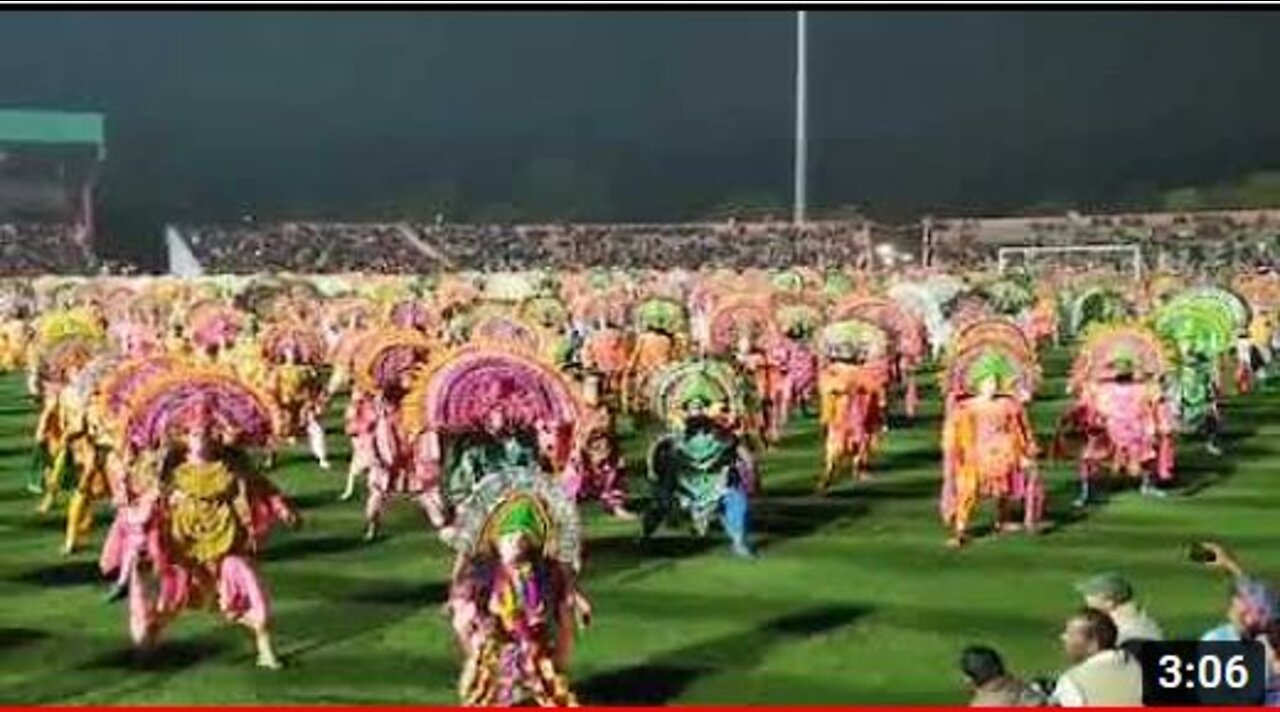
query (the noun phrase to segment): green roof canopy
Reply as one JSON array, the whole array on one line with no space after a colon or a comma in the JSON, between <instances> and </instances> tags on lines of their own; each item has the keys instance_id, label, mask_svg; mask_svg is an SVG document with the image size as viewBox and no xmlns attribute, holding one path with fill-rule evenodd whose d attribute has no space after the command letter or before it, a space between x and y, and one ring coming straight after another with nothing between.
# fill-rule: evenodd
<instances>
[{"instance_id":1,"label":"green roof canopy","mask_svg":"<svg viewBox=\"0 0 1280 712\"><path fill-rule=\"evenodd\" d=\"M105 118L103 114L87 112L69 112L19 109L0 109L0 144L79 144L96 146L100 158L105 152Z\"/></svg>"}]
</instances>

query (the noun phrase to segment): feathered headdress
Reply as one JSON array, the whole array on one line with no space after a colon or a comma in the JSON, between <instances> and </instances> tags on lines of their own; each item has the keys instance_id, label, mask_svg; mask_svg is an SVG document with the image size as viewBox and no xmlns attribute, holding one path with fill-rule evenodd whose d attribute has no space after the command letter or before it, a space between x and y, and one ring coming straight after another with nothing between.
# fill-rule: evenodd
<instances>
[{"instance_id":1,"label":"feathered headdress","mask_svg":"<svg viewBox=\"0 0 1280 712\"><path fill-rule=\"evenodd\" d=\"M1143 325L1132 324L1112 325L1098 324L1090 329L1072 366L1071 375L1072 383L1111 378L1124 373L1131 373L1138 377L1159 377L1164 374L1170 363L1165 347L1156 333Z\"/></svg>"},{"instance_id":2,"label":"feathered headdress","mask_svg":"<svg viewBox=\"0 0 1280 712\"><path fill-rule=\"evenodd\" d=\"M709 360L688 360L669 365L657 372L650 381L650 404L653 414L667 422L677 419L693 404L699 403L708 408L722 408L735 417L741 415L746 411L745 397L748 387L736 370L726 362Z\"/></svg>"},{"instance_id":3,"label":"feathered headdress","mask_svg":"<svg viewBox=\"0 0 1280 712\"><path fill-rule=\"evenodd\" d=\"M779 330L767 295L760 296L739 294L724 297L718 300L710 314L708 324L709 348L712 354L722 355L731 353L741 338L746 337L755 342L769 342L778 336Z\"/></svg>"},{"instance_id":4,"label":"feathered headdress","mask_svg":"<svg viewBox=\"0 0 1280 712\"><path fill-rule=\"evenodd\" d=\"M239 446L265 446L273 439L276 414L270 398L230 372L221 369L179 368L149 380L132 398L123 416L123 432L126 444L139 451L159 448L179 437L188 429L198 426L206 427L223 442Z\"/></svg>"},{"instance_id":5,"label":"feathered headdress","mask_svg":"<svg viewBox=\"0 0 1280 712\"><path fill-rule=\"evenodd\" d=\"M374 332L366 339L360 341L353 358L356 383L367 392L398 390L412 372L427 362L433 348L432 342L420 332L410 329L390 329Z\"/></svg>"},{"instance_id":6,"label":"feathered headdress","mask_svg":"<svg viewBox=\"0 0 1280 712\"><path fill-rule=\"evenodd\" d=\"M536 547L538 555L563 562L576 570L581 566L581 531L576 504L567 497L559 484L531 470L492 473L481 479L460 506L456 534L451 543L456 550L469 557L492 558L497 556L497 541L507 534L522 534Z\"/></svg>"},{"instance_id":7,"label":"feathered headdress","mask_svg":"<svg viewBox=\"0 0 1280 712\"><path fill-rule=\"evenodd\" d=\"M885 357L890 352L889 337L880 326L872 322L859 319L845 319L827 325L820 332L818 342L820 352L829 358L848 358L859 352L863 353L869 361Z\"/></svg>"}]
</instances>

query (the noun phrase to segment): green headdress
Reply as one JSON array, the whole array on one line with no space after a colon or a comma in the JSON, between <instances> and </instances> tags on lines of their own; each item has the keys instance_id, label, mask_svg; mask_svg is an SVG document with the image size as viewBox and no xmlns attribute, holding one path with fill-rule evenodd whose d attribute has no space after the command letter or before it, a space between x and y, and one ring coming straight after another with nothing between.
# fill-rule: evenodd
<instances>
[{"instance_id":1,"label":"green headdress","mask_svg":"<svg viewBox=\"0 0 1280 712\"><path fill-rule=\"evenodd\" d=\"M664 298L653 298L645 301L636 308L635 318L637 327L642 330L664 330L671 333L679 333L684 325L685 315L683 307L676 301Z\"/></svg>"},{"instance_id":2,"label":"green headdress","mask_svg":"<svg viewBox=\"0 0 1280 712\"><path fill-rule=\"evenodd\" d=\"M1007 387L1012 381L1016 375L1017 371L1008 355L998 351L990 350L982 353L970 366L966 379L967 385L971 388L976 388L989 379L994 379L998 387Z\"/></svg>"},{"instance_id":3,"label":"green headdress","mask_svg":"<svg viewBox=\"0 0 1280 712\"><path fill-rule=\"evenodd\" d=\"M503 506L497 513L496 532L499 537L514 534L522 534L536 542L540 542L545 538L546 528L546 523L540 511L528 497L520 497Z\"/></svg>"},{"instance_id":4,"label":"green headdress","mask_svg":"<svg viewBox=\"0 0 1280 712\"><path fill-rule=\"evenodd\" d=\"M819 339L821 351L829 356L847 355L857 350L864 350L872 359L882 356L888 352L888 335L876 324L860 319L847 319L827 325L822 331Z\"/></svg>"},{"instance_id":5,"label":"green headdress","mask_svg":"<svg viewBox=\"0 0 1280 712\"><path fill-rule=\"evenodd\" d=\"M689 360L670 365L656 373L652 379L650 403L654 414L667 422L678 417L697 401L708 405L721 405L736 415L745 411L745 396L748 386L734 368L726 362L709 360Z\"/></svg>"}]
</instances>

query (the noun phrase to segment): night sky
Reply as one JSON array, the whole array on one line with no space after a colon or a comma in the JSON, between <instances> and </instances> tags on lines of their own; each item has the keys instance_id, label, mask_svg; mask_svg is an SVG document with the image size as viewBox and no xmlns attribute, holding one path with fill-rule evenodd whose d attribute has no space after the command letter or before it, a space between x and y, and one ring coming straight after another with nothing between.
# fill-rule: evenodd
<instances>
[{"instance_id":1,"label":"night sky","mask_svg":"<svg viewBox=\"0 0 1280 712\"><path fill-rule=\"evenodd\" d=\"M456 218L554 214L564 218L669 220L699 216L726 202L787 204L790 192L794 18L791 12L421 12L5 12L0 18L0 106L96 110L107 114L110 157L103 198L112 214L190 219L311 214L356 217L443 208ZM811 12L810 17L812 197L817 206L861 205L875 216L910 217L925 213L994 213L1050 201L1102 205L1160 189L1213 182L1280 165L1279 15L1268 12Z\"/></svg>"}]
</instances>

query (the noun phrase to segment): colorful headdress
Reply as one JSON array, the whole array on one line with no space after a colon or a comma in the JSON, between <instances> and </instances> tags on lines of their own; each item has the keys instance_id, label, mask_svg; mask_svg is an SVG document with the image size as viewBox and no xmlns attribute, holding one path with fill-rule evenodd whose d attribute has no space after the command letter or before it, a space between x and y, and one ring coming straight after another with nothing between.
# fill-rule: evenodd
<instances>
[{"instance_id":1,"label":"colorful headdress","mask_svg":"<svg viewBox=\"0 0 1280 712\"><path fill-rule=\"evenodd\" d=\"M897 353L901 354L909 364L916 364L925 357L925 326L908 311L892 300L878 297L854 297L844 299L833 308L833 318L838 320L851 319L858 319L876 324L889 336L891 348Z\"/></svg>"},{"instance_id":2,"label":"colorful headdress","mask_svg":"<svg viewBox=\"0 0 1280 712\"><path fill-rule=\"evenodd\" d=\"M133 398L151 380L178 368L180 360L170 355L152 355L144 357L126 360L120 363L106 375L99 385L96 396L99 411L112 422L120 422Z\"/></svg>"},{"instance_id":3,"label":"colorful headdress","mask_svg":"<svg viewBox=\"0 0 1280 712\"><path fill-rule=\"evenodd\" d=\"M820 352L829 358L848 358L860 352L869 360L881 359L890 353L889 335L879 325L869 321L851 318L829 324L821 330L818 341Z\"/></svg>"},{"instance_id":4,"label":"colorful headdress","mask_svg":"<svg viewBox=\"0 0 1280 712\"><path fill-rule=\"evenodd\" d=\"M732 353L739 340L745 336L757 343L768 343L778 336L778 326L773 317L772 307L767 296L733 295L719 299L710 314L708 323L709 349L711 353L721 355Z\"/></svg>"},{"instance_id":5,"label":"colorful headdress","mask_svg":"<svg viewBox=\"0 0 1280 712\"><path fill-rule=\"evenodd\" d=\"M504 535L516 533L524 535L540 556L563 562L576 570L581 565L581 530L576 505L565 493L560 484L531 471L492 473L481 479L460 506L456 534L450 543L459 552L470 557L494 558L497 553L497 542Z\"/></svg>"},{"instance_id":6,"label":"colorful headdress","mask_svg":"<svg viewBox=\"0 0 1280 712\"><path fill-rule=\"evenodd\" d=\"M66 336L37 352L36 371L42 381L61 384L67 383L77 372L91 361L102 349L102 342L81 336Z\"/></svg>"},{"instance_id":7,"label":"colorful headdress","mask_svg":"<svg viewBox=\"0 0 1280 712\"><path fill-rule=\"evenodd\" d=\"M943 377L943 391L950 395L976 394L984 381L994 379L998 393L1029 397L1034 393L1038 379L1038 373L1034 363L1026 360L1024 356L997 342L989 342L976 345L949 358Z\"/></svg>"},{"instance_id":8,"label":"colorful headdress","mask_svg":"<svg viewBox=\"0 0 1280 712\"><path fill-rule=\"evenodd\" d=\"M245 319L243 313L224 303L213 301L205 301L193 308L188 316L191 329L190 337L191 343L200 348L207 348L228 344L235 341L245 327Z\"/></svg>"},{"instance_id":9,"label":"colorful headdress","mask_svg":"<svg viewBox=\"0 0 1280 712\"><path fill-rule=\"evenodd\" d=\"M971 322L957 331L953 337L950 350L954 354L970 349L979 344L990 343L998 343L1025 360L1035 360L1035 348L1027 338L1024 331L1015 323L1003 317L990 317Z\"/></svg>"},{"instance_id":10,"label":"colorful headdress","mask_svg":"<svg viewBox=\"0 0 1280 712\"><path fill-rule=\"evenodd\" d=\"M539 296L524 302L520 308L520 313L523 318L544 328L559 328L568 321L569 311L565 304L558 298L549 296Z\"/></svg>"},{"instance_id":11,"label":"colorful headdress","mask_svg":"<svg viewBox=\"0 0 1280 712\"><path fill-rule=\"evenodd\" d=\"M734 368L726 362L709 360L688 360L669 365L658 371L650 381L650 404L653 414L667 422L680 417L688 407L696 402L708 407L721 408L736 416L744 413L746 409L745 395L748 388Z\"/></svg>"},{"instance_id":12,"label":"colorful headdress","mask_svg":"<svg viewBox=\"0 0 1280 712\"><path fill-rule=\"evenodd\" d=\"M60 395L66 405L83 413L88 411L100 386L120 364L121 357L114 354L99 354L89 362L75 374Z\"/></svg>"},{"instance_id":13,"label":"colorful headdress","mask_svg":"<svg viewBox=\"0 0 1280 712\"><path fill-rule=\"evenodd\" d=\"M1238 329L1233 312L1223 303L1209 299L1175 299L1157 309L1153 321L1156 331L1176 345L1181 354L1195 353L1212 358L1220 356L1233 346Z\"/></svg>"},{"instance_id":14,"label":"colorful headdress","mask_svg":"<svg viewBox=\"0 0 1280 712\"><path fill-rule=\"evenodd\" d=\"M1005 276L992 281L982 286L980 290L992 307L999 313L1012 316L1020 313L1034 303L1036 295L1032 286L1028 279L1021 277Z\"/></svg>"},{"instance_id":15,"label":"colorful headdress","mask_svg":"<svg viewBox=\"0 0 1280 712\"><path fill-rule=\"evenodd\" d=\"M420 332L410 329L389 329L373 332L367 339L361 340L353 358L356 383L364 391L386 391L400 388L410 373L427 362L433 347L432 342Z\"/></svg>"},{"instance_id":16,"label":"colorful headdress","mask_svg":"<svg viewBox=\"0 0 1280 712\"><path fill-rule=\"evenodd\" d=\"M821 309L814 305L806 303L796 303L781 307L777 311L776 320L781 331L785 334L799 338L807 338L814 333L823 321L823 315Z\"/></svg>"},{"instance_id":17,"label":"colorful headdress","mask_svg":"<svg viewBox=\"0 0 1280 712\"><path fill-rule=\"evenodd\" d=\"M906 312L913 315L926 329L928 339L936 348L948 341L950 334L950 325L943 311L943 306L946 302L938 292L928 287L926 283L916 282L903 282L890 286L886 292L889 298L896 302Z\"/></svg>"},{"instance_id":18,"label":"colorful headdress","mask_svg":"<svg viewBox=\"0 0 1280 712\"><path fill-rule=\"evenodd\" d=\"M123 418L123 430L126 443L138 451L157 448L181 436L183 431L197 425L206 427L222 441L238 446L263 446L269 444L274 434L273 423L277 422L270 398L230 372L218 369L178 368L151 380L132 398Z\"/></svg>"},{"instance_id":19,"label":"colorful headdress","mask_svg":"<svg viewBox=\"0 0 1280 712\"><path fill-rule=\"evenodd\" d=\"M798 293L803 291L806 285L804 277L801 273L793 270L786 270L773 275L771 282L774 289L780 292L787 293Z\"/></svg>"},{"instance_id":20,"label":"colorful headdress","mask_svg":"<svg viewBox=\"0 0 1280 712\"><path fill-rule=\"evenodd\" d=\"M324 341L316 331L305 324L294 322L270 324L259 337L259 342L263 356L271 363L283 363L288 353L292 352L296 363L310 365L319 365L324 362L326 351Z\"/></svg>"},{"instance_id":21,"label":"colorful headdress","mask_svg":"<svg viewBox=\"0 0 1280 712\"><path fill-rule=\"evenodd\" d=\"M1079 334L1088 329L1090 325L1099 323L1106 324L1119 322L1128 318L1133 312L1132 305L1122 292L1110 286L1094 286L1081 292L1070 301L1069 310L1069 327L1072 334Z\"/></svg>"},{"instance_id":22,"label":"colorful headdress","mask_svg":"<svg viewBox=\"0 0 1280 712\"><path fill-rule=\"evenodd\" d=\"M1170 362L1164 346L1157 334L1148 328L1137 324L1111 325L1099 324L1090 329L1072 366L1071 379L1073 383L1111 378L1127 372L1140 377L1158 377L1164 374Z\"/></svg>"},{"instance_id":23,"label":"colorful headdress","mask_svg":"<svg viewBox=\"0 0 1280 712\"><path fill-rule=\"evenodd\" d=\"M390 307L388 313L388 320L393 326L403 329L413 329L429 334L434 333L439 327L440 320L427 303L414 299L403 299L393 303Z\"/></svg>"},{"instance_id":24,"label":"colorful headdress","mask_svg":"<svg viewBox=\"0 0 1280 712\"><path fill-rule=\"evenodd\" d=\"M403 405L404 421L407 433L414 436L429 430L439 433L454 433L483 429L487 415L500 408L509 422L531 428L552 425L572 430L584 416L585 408L574 386L556 369L529 355L491 347L465 345L439 355L416 376L413 386Z\"/></svg>"},{"instance_id":25,"label":"colorful headdress","mask_svg":"<svg viewBox=\"0 0 1280 712\"><path fill-rule=\"evenodd\" d=\"M87 306L56 311L42 315L35 323L35 343L38 349L51 348L63 340L74 338L85 342L100 344L106 342L107 334L102 319L94 309Z\"/></svg>"},{"instance_id":26,"label":"colorful headdress","mask_svg":"<svg viewBox=\"0 0 1280 712\"><path fill-rule=\"evenodd\" d=\"M524 321L514 316L500 313L490 313L479 317L470 325L469 336L470 342L478 345L501 348L533 355L544 353L545 343L545 332L535 325Z\"/></svg>"},{"instance_id":27,"label":"colorful headdress","mask_svg":"<svg viewBox=\"0 0 1280 712\"><path fill-rule=\"evenodd\" d=\"M686 313L684 307L676 300L665 298L650 298L639 304L635 311L635 319L637 328L641 330L661 330L673 334L681 333L685 329L686 319Z\"/></svg>"}]
</instances>

